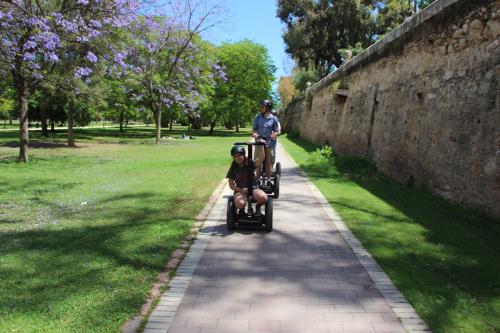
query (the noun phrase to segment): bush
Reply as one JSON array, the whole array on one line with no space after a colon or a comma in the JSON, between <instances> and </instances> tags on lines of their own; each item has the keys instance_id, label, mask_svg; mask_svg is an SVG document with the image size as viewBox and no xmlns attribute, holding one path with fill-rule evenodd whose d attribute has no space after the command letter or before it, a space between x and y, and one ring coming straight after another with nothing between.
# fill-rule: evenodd
<instances>
[{"instance_id":1,"label":"bush","mask_svg":"<svg viewBox=\"0 0 500 333\"><path fill-rule=\"evenodd\" d=\"M320 158L328 160L333 160L335 157L335 152L332 146L325 145L321 148L317 148L316 151L316 153Z\"/></svg>"}]
</instances>

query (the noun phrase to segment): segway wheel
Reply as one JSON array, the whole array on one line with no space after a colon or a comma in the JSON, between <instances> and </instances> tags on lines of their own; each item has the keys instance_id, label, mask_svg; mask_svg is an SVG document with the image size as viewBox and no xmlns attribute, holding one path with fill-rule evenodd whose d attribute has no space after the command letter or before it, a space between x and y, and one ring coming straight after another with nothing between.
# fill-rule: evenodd
<instances>
[{"instance_id":1,"label":"segway wheel","mask_svg":"<svg viewBox=\"0 0 500 333\"><path fill-rule=\"evenodd\" d=\"M277 173L274 177L274 181L273 190L274 196L273 194L274 199L278 199L279 198L280 188L280 175L278 174Z\"/></svg>"},{"instance_id":2,"label":"segway wheel","mask_svg":"<svg viewBox=\"0 0 500 333\"><path fill-rule=\"evenodd\" d=\"M233 197L228 199L227 208L227 228L230 232L231 231L235 229L236 219L236 211Z\"/></svg>"},{"instance_id":3,"label":"segway wheel","mask_svg":"<svg viewBox=\"0 0 500 333\"><path fill-rule=\"evenodd\" d=\"M280 162L277 162L275 168L275 173L281 176L281 166Z\"/></svg>"},{"instance_id":4,"label":"segway wheel","mask_svg":"<svg viewBox=\"0 0 500 333\"><path fill-rule=\"evenodd\" d=\"M265 205L265 229L267 232L271 232L273 229L273 198L269 196L268 199L268 200Z\"/></svg>"}]
</instances>

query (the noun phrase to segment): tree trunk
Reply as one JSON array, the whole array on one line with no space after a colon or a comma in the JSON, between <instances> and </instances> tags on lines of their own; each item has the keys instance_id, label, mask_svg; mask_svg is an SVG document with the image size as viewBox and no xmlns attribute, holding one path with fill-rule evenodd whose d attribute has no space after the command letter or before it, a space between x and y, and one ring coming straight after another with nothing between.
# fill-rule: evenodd
<instances>
[{"instance_id":1,"label":"tree trunk","mask_svg":"<svg viewBox=\"0 0 500 333\"><path fill-rule=\"evenodd\" d=\"M161 110L159 110L155 112L154 117L155 115L156 129L156 144L159 144L161 139Z\"/></svg>"},{"instance_id":2,"label":"tree trunk","mask_svg":"<svg viewBox=\"0 0 500 333\"><path fill-rule=\"evenodd\" d=\"M29 137L28 122L29 124L28 115L28 84L24 78L20 78L16 86L18 100L20 107L20 145L19 162L28 162L28 151Z\"/></svg>"},{"instance_id":3,"label":"tree trunk","mask_svg":"<svg viewBox=\"0 0 500 333\"><path fill-rule=\"evenodd\" d=\"M202 123L201 124L201 119L196 117L190 117L189 120L191 125L191 129L197 130L201 129Z\"/></svg>"},{"instance_id":4,"label":"tree trunk","mask_svg":"<svg viewBox=\"0 0 500 333\"><path fill-rule=\"evenodd\" d=\"M12 114L9 114L9 124L12 125L13 119Z\"/></svg>"},{"instance_id":5,"label":"tree trunk","mask_svg":"<svg viewBox=\"0 0 500 333\"><path fill-rule=\"evenodd\" d=\"M41 104L40 102L40 109L41 125L42 129L41 130L41 135L45 137L49 137L48 136L47 115L46 110L47 105L46 104L42 102Z\"/></svg>"},{"instance_id":6,"label":"tree trunk","mask_svg":"<svg viewBox=\"0 0 500 333\"><path fill-rule=\"evenodd\" d=\"M236 132L239 133L239 124L237 121L236 126Z\"/></svg>"},{"instance_id":7,"label":"tree trunk","mask_svg":"<svg viewBox=\"0 0 500 333\"><path fill-rule=\"evenodd\" d=\"M170 118L169 127L170 131L172 131L173 125L173 118L172 117Z\"/></svg>"},{"instance_id":8,"label":"tree trunk","mask_svg":"<svg viewBox=\"0 0 500 333\"><path fill-rule=\"evenodd\" d=\"M120 130L119 130L122 134L123 132L123 128L124 116L124 112L122 109L120 112L119 123L120 121Z\"/></svg>"},{"instance_id":9,"label":"tree trunk","mask_svg":"<svg viewBox=\"0 0 500 333\"><path fill-rule=\"evenodd\" d=\"M7 120L7 118L5 118L4 121L4 130L6 128Z\"/></svg>"},{"instance_id":10,"label":"tree trunk","mask_svg":"<svg viewBox=\"0 0 500 333\"><path fill-rule=\"evenodd\" d=\"M68 130L67 132L68 142L68 146L71 147L76 147L74 139L73 120L73 103L70 102L68 110L67 121L67 126Z\"/></svg>"},{"instance_id":11,"label":"tree trunk","mask_svg":"<svg viewBox=\"0 0 500 333\"><path fill-rule=\"evenodd\" d=\"M214 128L216 124L216 122L214 121L210 123L210 128L209 135L213 135Z\"/></svg>"}]
</instances>

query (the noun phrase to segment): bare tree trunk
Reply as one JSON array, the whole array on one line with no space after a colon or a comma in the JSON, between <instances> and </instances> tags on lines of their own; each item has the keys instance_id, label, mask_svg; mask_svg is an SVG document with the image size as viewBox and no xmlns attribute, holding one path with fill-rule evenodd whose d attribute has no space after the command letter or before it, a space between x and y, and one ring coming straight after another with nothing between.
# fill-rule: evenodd
<instances>
[{"instance_id":1,"label":"bare tree trunk","mask_svg":"<svg viewBox=\"0 0 500 333\"><path fill-rule=\"evenodd\" d=\"M236 131L238 134L239 130L239 124L240 123L236 122Z\"/></svg>"},{"instance_id":2,"label":"bare tree trunk","mask_svg":"<svg viewBox=\"0 0 500 333\"><path fill-rule=\"evenodd\" d=\"M122 134L123 132L123 127L124 117L124 113L123 108L120 112L119 123L120 121L120 128L119 130Z\"/></svg>"},{"instance_id":3,"label":"bare tree trunk","mask_svg":"<svg viewBox=\"0 0 500 333\"><path fill-rule=\"evenodd\" d=\"M67 119L67 124L68 130L67 134L68 140L68 146L71 147L76 147L74 139L73 120L73 104L71 101L69 104Z\"/></svg>"},{"instance_id":4,"label":"bare tree trunk","mask_svg":"<svg viewBox=\"0 0 500 333\"><path fill-rule=\"evenodd\" d=\"M42 129L41 130L41 135L45 137L49 137L48 136L47 115L46 110L47 105L43 102L41 103L40 104L40 109L41 125Z\"/></svg>"},{"instance_id":5,"label":"bare tree trunk","mask_svg":"<svg viewBox=\"0 0 500 333\"><path fill-rule=\"evenodd\" d=\"M18 101L20 106L20 145L19 162L28 162L28 153L29 135L29 131L28 127L29 123L28 116L28 85L25 79L21 77L17 83L16 87L18 97Z\"/></svg>"},{"instance_id":6,"label":"bare tree trunk","mask_svg":"<svg viewBox=\"0 0 500 333\"><path fill-rule=\"evenodd\" d=\"M169 127L170 131L172 131L173 125L173 120L174 122L173 117L170 118Z\"/></svg>"},{"instance_id":7,"label":"bare tree trunk","mask_svg":"<svg viewBox=\"0 0 500 333\"><path fill-rule=\"evenodd\" d=\"M156 131L156 144L159 144L161 139L161 110L159 110L155 112Z\"/></svg>"},{"instance_id":8,"label":"bare tree trunk","mask_svg":"<svg viewBox=\"0 0 500 333\"><path fill-rule=\"evenodd\" d=\"M7 118L5 118L4 121L4 130L6 128L7 120Z\"/></svg>"},{"instance_id":9,"label":"bare tree trunk","mask_svg":"<svg viewBox=\"0 0 500 333\"><path fill-rule=\"evenodd\" d=\"M51 132L54 133L55 131L55 121L53 120L51 120Z\"/></svg>"},{"instance_id":10,"label":"bare tree trunk","mask_svg":"<svg viewBox=\"0 0 500 333\"><path fill-rule=\"evenodd\" d=\"M210 123L210 128L209 135L213 135L214 128L216 124L216 122L214 121Z\"/></svg>"}]
</instances>

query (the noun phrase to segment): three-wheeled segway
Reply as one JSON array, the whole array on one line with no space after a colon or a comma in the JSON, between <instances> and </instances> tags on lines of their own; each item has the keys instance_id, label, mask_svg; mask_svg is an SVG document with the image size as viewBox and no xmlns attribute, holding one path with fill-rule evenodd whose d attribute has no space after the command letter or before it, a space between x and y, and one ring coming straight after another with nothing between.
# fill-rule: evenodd
<instances>
[{"instance_id":1,"label":"three-wheeled segway","mask_svg":"<svg viewBox=\"0 0 500 333\"><path fill-rule=\"evenodd\" d=\"M273 194L273 198L275 199L279 198L280 190L281 165L279 161L275 164L274 156L273 159L273 168L272 173L270 177L268 177L268 183L265 182L266 168L266 161L268 157L265 148L265 157L263 162L260 167L260 177L258 180L259 186L265 193L269 194ZM260 137L255 140L262 144L267 145L271 138Z\"/></svg>"},{"instance_id":2,"label":"three-wheeled segway","mask_svg":"<svg viewBox=\"0 0 500 333\"><path fill-rule=\"evenodd\" d=\"M227 226L228 230L232 231L238 226L262 226L267 232L271 232L273 228L273 196L268 195L264 213L259 215L254 207L256 204L253 199L253 195L255 180L254 172L249 168L248 177L249 183L247 195L247 209L242 209L238 212L234 202L234 197L232 196L228 197L227 210ZM247 145L248 147L247 158L251 164L253 153L252 155L253 146L265 144L261 142L244 142L242 143L235 143L235 145Z\"/></svg>"}]
</instances>

